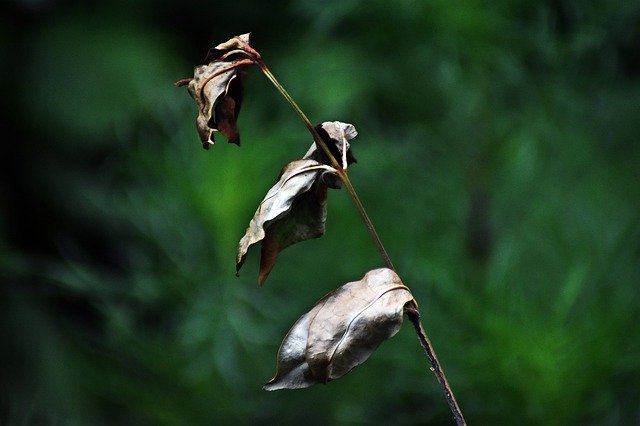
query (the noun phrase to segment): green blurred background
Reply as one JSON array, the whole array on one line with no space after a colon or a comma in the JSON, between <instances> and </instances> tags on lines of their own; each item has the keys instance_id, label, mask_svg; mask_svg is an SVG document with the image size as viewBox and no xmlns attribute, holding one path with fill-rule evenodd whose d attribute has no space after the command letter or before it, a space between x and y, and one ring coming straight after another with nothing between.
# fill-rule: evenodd
<instances>
[{"instance_id":1,"label":"green blurred background","mask_svg":"<svg viewBox=\"0 0 640 426\"><path fill-rule=\"evenodd\" d=\"M0 251L2 294L0 301L0 424L110 425L327 424L452 424L452 417L409 323L365 363L340 380L304 390L267 393L260 388L274 373L277 347L290 326L324 294L382 264L345 191L330 192L327 236L285 250L263 289L256 286L258 252L252 251L239 279L235 277L235 249L257 205L285 163L303 155L312 140L294 113L257 69L249 73L240 121L243 147L228 145L222 136L210 151L202 150L195 127L196 103L173 81L189 76L211 46L248 31L271 69L315 123L335 119L354 123L360 134L352 143L358 161L349 172L400 274L419 302L425 325L470 424L613 425L640 423L640 2L611 0L465 1L194 1L168 2L138 1L4 0L0 24L3 134Z\"/></svg>"}]
</instances>

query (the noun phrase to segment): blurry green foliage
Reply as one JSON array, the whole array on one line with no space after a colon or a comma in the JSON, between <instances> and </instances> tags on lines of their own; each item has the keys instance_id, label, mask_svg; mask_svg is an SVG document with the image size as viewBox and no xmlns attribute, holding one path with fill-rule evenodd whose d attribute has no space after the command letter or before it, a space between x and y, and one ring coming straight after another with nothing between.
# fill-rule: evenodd
<instances>
[{"instance_id":1,"label":"blurry green foliage","mask_svg":"<svg viewBox=\"0 0 640 426\"><path fill-rule=\"evenodd\" d=\"M363 365L338 381L301 391L266 393L260 387L274 373L277 345L295 319L327 292L381 263L345 192L330 192L327 236L284 251L263 290L256 287L257 253L251 254L239 280L234 277L235 247L263 194L276 179L280 166L304 153L312 140L296 117L257 71L250 72L240 122L243 147L227 146L222 137L209 152L202 151L195 128L195 108L186 91L171 87L174 80L188 76L212 45L249 30L270 67L314 121L337 120L355 123L360 135L352 144L358 161L349 171L402 277L420 303L426 327L470 424L632 424L640 414L640 293L640 4L620 1L464 2L379 1L191 2L160 6L153 2L38 2L13 0L3 5L0 45L7 136L2 166L0 263L2 267L0 424L447 424L451 418L442 395L408 326Z\"/></svg>"}]
</instances>

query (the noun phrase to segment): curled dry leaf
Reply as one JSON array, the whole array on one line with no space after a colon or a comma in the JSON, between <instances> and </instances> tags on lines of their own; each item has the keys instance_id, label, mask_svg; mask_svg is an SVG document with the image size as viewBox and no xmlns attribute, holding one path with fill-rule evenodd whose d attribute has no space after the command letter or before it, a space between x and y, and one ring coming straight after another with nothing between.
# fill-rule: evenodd
<instances>
[{"instance_id":1,"label":"curled dry leaf","mask_svg":"<svg viewBox=\"0 0 640 426\"><path fill-rule=\"evenodd\" d=\"M214 143L214 132L218 131L225 135L230 143L240 145L240 138L236 123L242 101L243 89L242 79L244 67L253 63L260 56L254 49L250 47L249 34L243 34L210 49L205 60L205 65L201 65L194 68L194 77L176 82L178 86L188 85L188 90L198 106L199 112L196 122L199 135L205 150Z\"/></svg>"},{"instance_id":2,"label":"curled dry leaf","mask_svg":"<svg viewBox=\"0 0 640 426\"><path fill-rule=\"evenodd\" d=\"M307 387L319 383L324 383L342 376L358 365L366 361L382 342L396 334L402 325L404 307L418 308L410 292L393 270L386 268L371 270L360 280L346 284L326 296L296 322L284 339L277 355L277 374L264 386L265 390L293 389Z\"/></svg>"},{"instance_id":3,"label":"curled dry leaf","mask_svg":"<svg viewBox=\"0 0 640 426\"><path fill-rule=\"evenodd\" d=\"M327 180L325 175L334 173L335 169L311 159L295 160L284 167L277 183L270 189L258 208L239 244L237 256L236 268L238 272L245 261L249 247L261 241L261 257L259 277L259 284L263 284L272 268L280 251L289 246L298 242L324 235L326 218Z\"/></svg>"},{"instance_id":4,"label":"curled dry leaf","mask_svg":"<svg viewBox=\"0 0 640 426\"><path fill-rule=\"evenodd\" d=\"M338 161L345 171L350 163L357 162L350 149L350 145L348 141L357 136L357 132L353 124L336 121L324 122L314 127L328 147L332 154ZM328 165L332 165L331 164L325 153L317 147L315 141L303 158L309 158Z\"/></svg>"}]
</instances>

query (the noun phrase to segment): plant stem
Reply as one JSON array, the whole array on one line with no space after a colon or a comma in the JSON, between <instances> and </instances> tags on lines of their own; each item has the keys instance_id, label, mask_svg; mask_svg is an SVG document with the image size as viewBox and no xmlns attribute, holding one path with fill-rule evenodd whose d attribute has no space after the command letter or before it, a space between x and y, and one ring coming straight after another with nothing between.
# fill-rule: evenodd
<instances>
[{"instance_id":1,"label":"plant stem","mask_svg":"<svg viewBox=\"0 0 640 426\"><path fill-rule=\"evenodd\" d=\"M320 147L330 160L331 164L337 171L339 176L356 207L369 233L374 241L375 245L383 260L386 266L391 269L395 269L391 260L375 228L346 172L330 151L328 147L308 118L282 85L281 85L262 60L258 59L256 62L260 69L287 101L299 116L313 137L316 144Z\"/></svg>"},{"instance_id":2,"label":"plant stem","mask_svg":"<svg viewBox=\"0 0 640 426\"><path fill-rule=\"evenodd\" d=\"M352 199L354 203L386 266L391 269L395 269L387 252L379 236L345 170L331 152L325 142L305 114L271 72L261 58L257 58L255 62L261 70L287 101L299 116L311 134L314 140L327 156ZM432 346L420 321L420 313L416 308L408 307L404 311L409 317L413 324L421 344L432 366L432 370L442 387L455 420L458 426L466 426L466 422L452 390L440 365Z\"/></svg>"},{"instance_id":3,"label":"plant stem","mask_svg":"<svg viewBox=\"0 0 640 426\"><path fill-rule=\"evenodd\" d=\"M353 201L360 215L363 220L368 231L373 239L377 249L381 256L385 264L389 269L395 270L394 266L373 224L355 190L351 182L346 173L343 170L340 177Z\"/></svg>"},{"instance_id":4,"label":"plant stem","mask_svg":"<svg viewBox=\"0 0 640 426\"><path fill-rule=\"evenodd\" d=\"M411 321L415 329L422 347L433 368L431 368L442 387L451 411L458 426L466 426L467 424L453 392L450 386L443 370L438 360L435 352L420 320L420 315L418 310L414 308L406 307L405 312Z\"/></svg>"},{"instance_id":5,"label":"plant stem","mask_svg":"<svg viewBox=\"0 0 640 426\"><path fill-rule=\"evenodd\" d=\"M263 61L259 60L256 63L263 73L271 82L291 106L299 116L309 131L313 136L316 143L320 143L320 145L323 149L326 148L326 152L329 152L326 146L306 115L297 104L282 85L278 81ZM336 163L337 164L331 164L336 168L340 166ZM334 157L329 154L330 159Z\"/></svg>"}]
</instances>

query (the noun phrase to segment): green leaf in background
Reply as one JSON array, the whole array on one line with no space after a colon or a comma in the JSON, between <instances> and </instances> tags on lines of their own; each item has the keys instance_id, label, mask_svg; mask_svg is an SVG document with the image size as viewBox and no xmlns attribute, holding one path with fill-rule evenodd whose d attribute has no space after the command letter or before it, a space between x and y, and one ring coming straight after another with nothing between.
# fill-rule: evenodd
<instances>
[{"instance_id":1,"label":"green leaf in background","mask_svg":"<svg viewBox=\"0 0 640 426\"><path fill-rule=\"evenodd\" d=\"M32 124L46 129L47 133L62 132L67 146L79 143L71 137L82 138L85 144L100 142L118 126L130 126L132 118L153 111L161 104L171 88L166 81L172 81L177 61L166 48L164 36L156 30L147 29L134 21L111 22L108 18L97 20L81 13L56 17L30 36L33 48L26 53L26 71L24 77L28 83L21 103L32 119Z\"/></svg>"}]
</instances>

